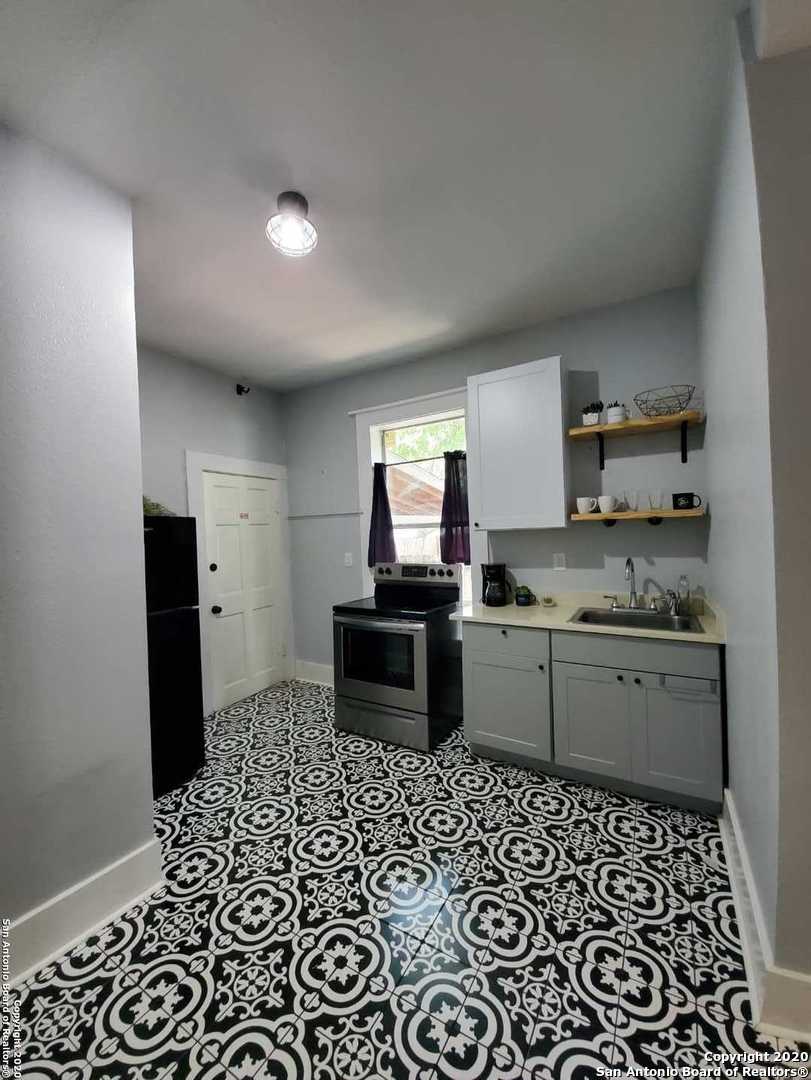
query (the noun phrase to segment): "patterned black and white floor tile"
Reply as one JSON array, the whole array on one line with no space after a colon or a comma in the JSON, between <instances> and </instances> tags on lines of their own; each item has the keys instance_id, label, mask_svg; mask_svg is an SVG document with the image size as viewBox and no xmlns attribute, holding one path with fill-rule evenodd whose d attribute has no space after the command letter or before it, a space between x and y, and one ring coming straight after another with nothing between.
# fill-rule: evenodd
<instances>
[{"instance_id":1,"label":"patterned black and white floor tile","mask_svg":"<svg viewBox=\"0 0 811 1080\"><path fill-rule=\"evenodd\" d=\"M334 730L332 691L313 684L290 681L218 712L206 721L207 764L194 781L155 803L156 830L163 846L166 885L18 988L24 1052L23 1076L40 1080L454 1080L549 1080L596 1077L599 1070L700 1066L708 1053L791 1050L792 1046L754 1031L737 923L716 820L475 757L457 729L430 755Z\"/></svg>"}]
</instances>

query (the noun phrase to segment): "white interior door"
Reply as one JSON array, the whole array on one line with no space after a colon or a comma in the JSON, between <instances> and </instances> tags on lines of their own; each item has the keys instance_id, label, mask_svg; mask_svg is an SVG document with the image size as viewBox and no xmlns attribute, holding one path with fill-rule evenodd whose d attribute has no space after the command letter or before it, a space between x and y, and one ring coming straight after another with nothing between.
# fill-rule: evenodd
<instances>
[{"instance_id":1,"label":"white interior door","mask_svg":"<svg viewBox=\"0 0 811 1080\"><path fill-rule=\"evenodd\" d=\"M286 615L283 592L280 498L280 482L276 480L211 472L203 473L207 574L201 618L208 620L209 663L214 708L222 708L286 677Z\"/></svg>"}]
</instances>

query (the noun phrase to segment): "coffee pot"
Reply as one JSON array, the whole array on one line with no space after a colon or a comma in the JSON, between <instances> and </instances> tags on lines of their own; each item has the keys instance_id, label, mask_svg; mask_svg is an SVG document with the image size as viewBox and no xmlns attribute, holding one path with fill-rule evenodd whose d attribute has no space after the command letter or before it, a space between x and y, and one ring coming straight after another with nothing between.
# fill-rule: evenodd
<instances>
[{"instance_id":1,"label":"coffee pot","mask_svg":"<svg viewBox=\"0 0 811 1080\"><path fill-rule=\"evenodd\" d=\"M508 602L507 596L509 587L506 575L506 564L482 564L482 603L486 606L505 606Z\"/></svg>"}]
</instances>

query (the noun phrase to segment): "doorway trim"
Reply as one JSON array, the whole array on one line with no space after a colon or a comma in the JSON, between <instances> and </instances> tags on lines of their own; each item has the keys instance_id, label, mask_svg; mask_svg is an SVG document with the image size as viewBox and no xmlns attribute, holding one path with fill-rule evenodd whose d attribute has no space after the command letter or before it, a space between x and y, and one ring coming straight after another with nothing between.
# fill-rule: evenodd
<instances>
[{"instance_id":1,"label":"doorway trim","mask_svg":"<svg viewBox=\"0 0 811 1080\"><path fill-rule=\"evenodd\" d=\"M203 474L208 472L255 477L280 481L280 506L283 525L281 531L281 546L283 563L281 577L285 594L283 604L286 615L286 642L282 656L286 677L291 677L291 657L293 653L293 630L288 498L286 466L242 459L198 451L185 450L188 512L195 519L198 569L198 585L200 596L200 628L204 715L209 716L214 710L214 693L211 681L211 661L208 628L208 622L203 615L206 566Z\"/></svg>"}]
</instances>

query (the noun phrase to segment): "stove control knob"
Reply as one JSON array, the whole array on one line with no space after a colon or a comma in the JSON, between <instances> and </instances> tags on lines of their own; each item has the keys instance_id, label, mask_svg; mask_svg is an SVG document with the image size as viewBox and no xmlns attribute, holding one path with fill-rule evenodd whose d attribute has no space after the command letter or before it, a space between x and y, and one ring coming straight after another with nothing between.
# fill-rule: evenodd
<instances>
[{"instance_id":1,"label":"stove control knob","mask_svg":"<svg viewBox=\"0 0 811 1080\"><path fill-rule=\"evenodd\" d=\"M441 577L445 577L445 573L444 569L439 569L438 571L438 575Z\"/></svg>"},{"instance_id":2,"label":"stove control knob","mask_svg":"<svg viewBox=\"0 0 811 1080\"><path fill-rule=\"evenodd\" d=\"M436 570L432 568L429 571L429 576L433 577L436 576Z\"/></svg>"},{"instance_id":3,"label":"stove control knob","mask_svg":"<svg viewBox=\"0 0 811 1080\"><path fill-rule=\"evenodd\" d=\"M448 577L452 577L453 576L453 572L452 569L448 569L447 571L447 575Z\"/></svg>"},{"instance_id":4,"label":"stove control knob","mask_svg":"<svg viewBox=\"0 0 811 1080\"><path fill-rule=\"evenodd\" d=\"M379 566L377 570L378 574L383 574L384 572L384 568Z\"/></svg>"},{"instance_id":5,"label":"stove control knob","mask_svg":"<svg viewBox=\"0 0 811 1080\"><path fill-rule=\"evenodd\" d=\"M391 567L386 567L385 570L385 574L387 575L391 575L392 571Z\"/></svg>"}]
</instances>

